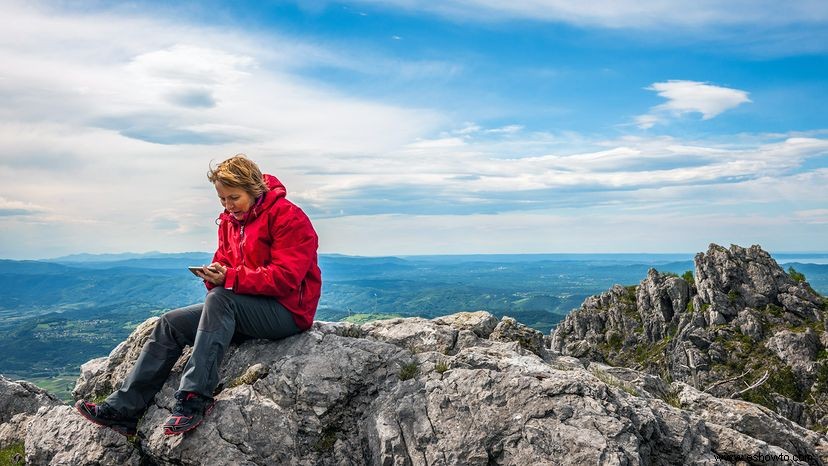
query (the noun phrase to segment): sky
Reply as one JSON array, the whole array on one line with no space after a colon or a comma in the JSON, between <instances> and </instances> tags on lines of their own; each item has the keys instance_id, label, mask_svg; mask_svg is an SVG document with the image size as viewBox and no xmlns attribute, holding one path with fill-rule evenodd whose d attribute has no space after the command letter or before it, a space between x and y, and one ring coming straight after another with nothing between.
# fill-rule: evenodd
<instances>
[{"instance_id":1,"label":"sky","mask_svg":"<svg viewBox=\"0 0 828 466\"><path fill-rule=\"evenodd\" d=\"M22 1L0 0L0 259L42 259L77 253L214 251L218 197L205 175L211 165L242 152L287 185L288 197L308 214L320 236L320 252L371 256L384 255L508 253L694 252L706 250L708 243L752 245L778 252L828 251L828 8L826 1L599 0L591 3L556 0L455 0L199 2Z\"/></svg>"}]
</instances>

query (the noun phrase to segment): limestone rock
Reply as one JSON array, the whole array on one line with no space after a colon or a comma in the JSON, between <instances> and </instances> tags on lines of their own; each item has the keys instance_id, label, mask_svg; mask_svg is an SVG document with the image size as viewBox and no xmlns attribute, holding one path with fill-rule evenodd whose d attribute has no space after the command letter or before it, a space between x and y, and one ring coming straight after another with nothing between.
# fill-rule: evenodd
<instances>
[{"instance_id":1,"label":"limestone rock","mask_svg":"<svg viewBox=\"0 0 828 466\"><path fill-rule=\"evenodd\" d=\"M796 332L786 329L779 331L766 341L766 346L771 350L783 361L797 373L800 379L804 379L814 374L815 360L820 347L819 338L810 327L804 332Z\"/></svg>"},{"instance_id":2,"label":"limestone rock","mask_svg":"<svg viewBox=\"0 0 828 466\"><path fill-rule=\"evenodd\" d=\"M636 291L636 304L643 321L644 335L649 342L654 342L662 339L668 335L670 325L677 325L679 314L684 312L689 301L689 286L684 280L679 278L660 274L654 269L649 269L646 279L641 282Z\"/></svg>"},{"instance_id":3,"label":"limestone rock","mask_svg":"<svg viewBox=\"0 0 828 466\"><path fill-rule=\"evenodd\" d=\"M23 443L25 440L26 430L32 416L32 414L22 413L14 414L9 420L0 424L0 449L7 448L16 443Z\"/></svg>"},{"instance_id":4,"label":"limestone rock","mask_svg":"<svg viewBox=\"0 0 828 466\"><path fill-rule=\"evenodd\" d=\"M35 414L41 406L56 406L62 402L44 390L27 381L12 381L0 375L0 423L4 423L10 420L14 416L18 414Z\"/></svg>"},{"instance_id":5,"label":"limestone rock","mask_svg":"<svg viewBox=\"0 0 828 466\"><path fill-rule=\"evenodd\" d=\"M579 309L572 311L556 328L552 335L551 350L562 354L606 363L608 350L619 350L626 345L635 345L639 338L635 333L642 327L642 319L636 307L636 294L635 287L627 288L616 285L606 292L587 298ZM608 330L612 330L612 335L608 335Z\"/></svg>"},{"instance_id":6,"label":"limestone rock","mask_svg":"<svg viewBox=\"0 0 828 466\"><path fill-rule=\"evenodd\" d=\"M681 403L681 407L690 410L707 422L724 426L753 438L778 447L801 458L811 458L810 464L822 464L828 461L828 440L825 436L804 428L758 405L740 400L723 400L698 391L685 384L678 382L673 384Z\"/></svg>"},{"instance_id":7,"label":"limestone rock","mask_svg":"<svg viewBox=\"0 0 828 466\"><path fill-rule=\"evenodd\" d=\"M539 331L525 325L508 316L504 316L491 333L489 339L493 341L500 341L504 342L513 341L517 342L524 348L541 357L545 354L545 347L542 332Z\"/></svg>"},{"instance_id":8,"label":"limestone rock","mask_svg":"<svg viewBox=\"0 0 828 466\"><path fill-rule=\"evenodd\" d=\"M141 456L137 448L126 440L127 438L110 429L100 427L87 421L75 413L73 407L65 406L44 407L31 419L26 432L25 447L27 464L56 466L61 465L71 466L98 465L140 465Z\"/></svg>"},{"instance_id":9,"label":"limestone rock","mask_svg":"<svg viewBox=\"0 0 828 466\"><path fill-rule=\"evenodd\" d=\"M751 437L740 435L736 430L717 424L708 424L707 428L711 443L716 447L718 455L724 459L732 458L738 466L750 464L744 459L754 459L755 464L779 466L786 466L790 465L805 466L809 464L807 461L801 460L799 456L791 453L781 448ZM815 460L812 464L818 464Z\"/></svg>"},{"instance_id":10,"label":"limestone rock","mask_svg":"<svg viewBox=\"0 0 828 466\"><path fill-rule=\"evenodd\" d=\"M399 318L375 321L366 323L362 327L363 332L372 338L406 348L412 352L435 351L447 353L453 349L459 330L427 319L415 317L416 318Z\"/></svg>"},{"instance_id":11,"label":"limestone rock","mask_svg":"<svg viewBox=\"0 0 828 466\"><path fill-rule=\"evenodd\" d=\"M826 429L828 417L828 361L822 356L828 345L828 313L823 300L808 284L794 280L759 246L726 248L713 244L707 252L695 255L694 283L650 269L646 278L634 287L613 286L609 291L586 299L580 309L573 311L557 327L551 336L552 350L584 360L641 370L668 379L683 382L717 396L728 397L761 379L767 370L768 379L743 395L808 428Z\"/></svg>"},{"instance_id":12,"label":"limestone rock","mask_svg":"<svg viewBox=\"0 0 828 466\"><path fill-rule=\"evenodd\" d=\"M700 253L695 256L695 280L699 295L704 303L710 305L712 310L726 316L728 321L745 307L761 309L769 305L784 307L786 311L816 319L819 309L818 299L801 284L797 283L782 270L769 254L756 245L746 248L733 245L729 249L712 244L706 254Z\"/></svg>"},{"instance_id":13,"label":"limestone rock","mask_svg":"<svg viewBox=\"0 0 828 466\"><path fill-rule=\"evenodd\" d=\"M731 323L739 329L739 331L743 334L755 340L761 340L764 336L764 331L762 327L761 316L759 312L750 308L746 308L739 312L736 319Z\"/></svg>"},{"instance_id":14,"label":"limestone rock","mask_svg":"<svg viewBox=\"0 0 828 466\"><path fill-rule=\"evenodd\" d=\"M15 443L24 441L25 437L26 426L30 423L32 417L43 407L51 407L61 405L61 401L44 390L26 381L12 381L0 375L0 449L5 448Z\"/></svg>"},{"instance_id":15,"label":"limestone rock","mask_svg":"<svg viewBox=\"0 0 828 466\"><path fill-rule=\"evenodd\" d=\"M435 323L447 325L459 330L470 330L477 336L481 338L488 338L495 329L498 323L497 318L491 314L485 311L477 311L475 312L461 312L432 319Z\"/></svg>"}]
</instances>

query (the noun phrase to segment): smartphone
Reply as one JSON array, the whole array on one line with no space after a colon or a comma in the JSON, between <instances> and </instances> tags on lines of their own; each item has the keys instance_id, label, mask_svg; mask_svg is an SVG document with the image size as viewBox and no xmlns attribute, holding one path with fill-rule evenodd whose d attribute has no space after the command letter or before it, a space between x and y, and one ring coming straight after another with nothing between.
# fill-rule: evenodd
<instances>
[{"instance_id":1,"label":"smartphone","mask_svg":"<svg viewBox=\"0 0 828 466\"><path fill-rule=\"evenodd\" d=\"M189 266L188 269L196 276L200 278L202 278L198 275L197 271L201 271L203 266ZM207 267L208 269L209 270L213 272L217 272L217 270L213 268Z\"/></svg>"}]
</instances>

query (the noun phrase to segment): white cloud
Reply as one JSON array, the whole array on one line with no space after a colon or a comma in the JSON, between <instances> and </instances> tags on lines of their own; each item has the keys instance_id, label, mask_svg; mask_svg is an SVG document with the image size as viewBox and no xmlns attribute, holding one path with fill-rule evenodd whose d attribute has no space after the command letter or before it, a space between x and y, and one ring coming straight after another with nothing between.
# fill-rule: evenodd
<instances>
[{"instance_id":1,"label":"white cloud","mask_svg":"<svg viewBox=\"0 0 828 466\"><path fill-rule=\"evenodd\" d=\"M392 5L398 8L430 12L458 19L496 21L519 19L568 22L583 25L596 25L615 28L623 27L634 28L699 27L725 24L770 26L803 23L824 23L828 18L828 9L821 0L794 0L786 2L779 2L772 0L735 0L724 2L715 0L675 1L651 0L599 0L588 2L575 2L567 0L516 0L507 2L494 0L447 0L439 2L411 0L360 0L367 4Z\"/></svg>"},{"instance_id":2,"label":"white cloud","mask_svg":"<svg viewBox=\"0 0 828 466\"><path fill-rule=\"evenodd\" d=\"M161 85L231 85L248 74L245 70L255 67L256 63L252 57L230 53L224 51L179 43L167 48L148 52L135 56L125 69L130 72L134 72L149 81L154 81Z\"/></svg>"},{"instance_id":3,"label":"white cloud","mask_svg":"<svg viewBox=\"0 0 828 466\"><path fill-rule=\"evenodd\" d=\"M523 125L507 125L505 126L486 130L485 133L490 133L515 134L523 130Z\"/></svg>"},{"instance_id":4,"label":"white cloud","mask_svg":"<svg viewBox=\"0 0 828 466\"><path fill-rule=\"evenodd\" d=\"M597 143L607 148L580 152L504 158L503 153L519 154L535 144L529 139L490 141L487 136L480 139L452 137L420 141L373 159L370 165L364 164L357 158L323 156L302 164L301 170L311 174L305 179L314 186L312 198L306 198L320 216L374 212L422 214L455 208L460 213L505 211L572 206L588 208L629 195L626 205L637 204L639 196L646 202L652 201L644 194L647 190L701 186L694 199L701 199L716 186L726 186L764 178L775 179L795 173L806 160L824 157L828 149L828 140L810 137L791 137L780 140L757 137L750 143L744 140L738 145L704 142L691 143L667 137L653 138L628 138ZM362 167L358 173L349 172L349 168L358 164ZM745 196L728 194L726 198L747 200ZM751 193L750 199L765 199L758 193ZM718 196L712 195L703 204L711 203Z\"/></svg>"},{"instance_id":5,"label":"white cloud","mask_svg":"<svg viewBox=\"0 0 828 466\"><path fill-rule=\"evenodd\" d=\"M661 96L667 99L667 103L659 105L658 109L680 114L692 112L702 113L704 119L709 119L729 109L734 108L742 103L751 102L746 91L712 85L699 82L678 80L672 80L665 82L655 83L647 89L655 91Z\"/></svg>"},{"instance_id":6,"label":"white cloud","mask_svg":"<svg viewBox=\"0 0 828 466\"><path fill-rule=\"evenodd\" d=\"M482 128L478 125L474 123L470 122L466 122L462 128L451 131L451 134L455 134L464 136L469 135L480 132Z\"/></svg>"},{"instance_id":7,"label":"white cloud","mask_svg":"<svg viewBox=\"0 0 828 466\"><path fill-rule=\"evenodd\" d=\"M828 224L828 209L810 209L808 210L799 210L793 212L793 217L797 220L804 223L813 224Z\"/></svg>"},{"instance_id":8,"label":"white cloud","mask_svg":"<svg viewBox=\"0 0 828 466\"><path fill-rule=\"evenodd\" d=\"M648 129L652 127L661 122L661 120L658 116L651 114L643 114L645 115L640 115L635 118L635 121L638 126L643 129Z\"/></svg>"},{"instance_id":9,"label":"white cloud","mask_svg":"<svg viewBox=\"0 0 828 466\"><path fill-rule=\"evenodd\" d=\"M0 216L7 216L30 215L48 211L48 209L38 205L17 200L10 199L0 196Z\"/></svg>"},{"instance_id":10,"label":"white cloud","mask_svg":"<svg viewBox=\"0 0 828 466\"><path fill-rule=\"evenodd\" d=\"M664 82L654 83L645 89L655 91L668 101L652 108L649 113L635 118L639 127L646 129L651 127L658 123L663 123L672 117L679 117L688 113L702 113L702 120L708 120L726 111L742 104L751 102L746 91L730 88L717 86L701 82L681 80L671 80Z\"/></svg>"}]
</instances>

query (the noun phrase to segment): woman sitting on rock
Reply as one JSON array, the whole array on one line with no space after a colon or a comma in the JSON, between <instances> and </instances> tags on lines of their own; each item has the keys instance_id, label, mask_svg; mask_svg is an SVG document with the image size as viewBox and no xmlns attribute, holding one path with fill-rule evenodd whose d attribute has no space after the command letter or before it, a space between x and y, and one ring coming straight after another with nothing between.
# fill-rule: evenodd
<instances>
[{"instance_id":1,"label":"woman sitting on rock","mask_svg":"<svg viewBox=\"0 0 828 466\"><path fill-rule=\"evenodd\" d=\"M174 435L184 433L197 427L212 407L214 390L218 385L219 365L231 340L252 338L281 339L309 329L313 321L321 291L321 274L317 262L318 237L310 221L303 211L285 198L286 190L280 181L271 175L263 175L256 164L242 155L236 155L208 172L208 180L214 184L224 211L219 217L218 244L212 263L198 271L208 290L204 303L173 310L161 316L133 368L121 387L99 404L81 400L76 403L77 410L90 421L113 429L125 435L135 435L138 420L163 385L185 346L192 346L192 354L183 371L172 414L163 425L165 435Z\"/></svg>"}]
</instances>

